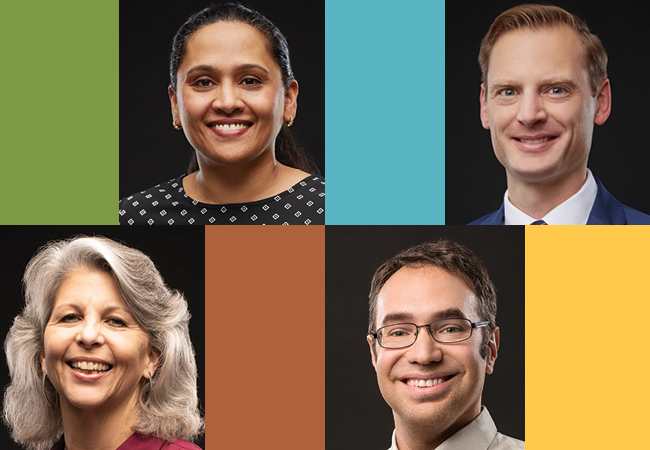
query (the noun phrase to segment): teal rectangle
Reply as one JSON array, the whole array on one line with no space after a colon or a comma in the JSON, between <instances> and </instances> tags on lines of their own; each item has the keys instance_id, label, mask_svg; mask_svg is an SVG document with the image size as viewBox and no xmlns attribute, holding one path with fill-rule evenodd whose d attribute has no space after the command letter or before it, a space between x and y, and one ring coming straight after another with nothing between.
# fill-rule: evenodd
<instances>
[{"instance_id":1,"label":"teal rectangle","mask_svg":"<svg viewBox=\"0 0 650 450\"><path fill-rule=\"evenodd\" d=\"M383 1L353 0L326 0L326 165L327 169L326 224L444 224L445 129L444 118L445 92L445 12L444 1L417 0L402 3Z\"/></svg>"}]
</instances>

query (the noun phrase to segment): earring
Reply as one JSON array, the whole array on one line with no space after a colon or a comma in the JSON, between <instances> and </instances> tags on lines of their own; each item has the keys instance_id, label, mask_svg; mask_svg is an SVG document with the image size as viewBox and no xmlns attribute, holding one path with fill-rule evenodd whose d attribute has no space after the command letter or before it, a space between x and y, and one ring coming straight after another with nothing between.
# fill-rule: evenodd
<instances>
[{"instance_id":1,"label":"earring","mask_svg":"<svg viewBox=\"0 0 650 450\"><path fill-rule=\"evenodd\" d=\"M147 397L147 401L146 399L145 405L148 406L151 395L152 389L152 374L149 372L147 372L149 377L148 376L149 387L149 391Z\"/></svg>"},{"instance_id":2,"label":"earring","mask_svg":"<svg viewBox=\"0 0 650 450\"><path fill-rule=\"evenodd\" d=\"M173 127L177 130L181 130L182 128L182 126L176 124L175 120L172 121Z\"/></svg>"},{"instance_id":3,"label":"earring","mask_svg":"<svg viewBox=\"0 0 650 450\"><path fill-rule=\"evenodd\" d=\"M42 385L42 392L48 405L54 410L55 410L58 405L58 392L55 391L55 396L56 394L55 400L56 404L55 402L54 406L48 397L46 389L46 386L47 370L43 370Z\"/></svg>"},{"instance_id":4,"label":"earring","mask_svg":"<svg viewBox=\"0 0 650 450\"><path fill-rule=\"evenodd\" d=\"M293 125L294 119L293 121L293 116L290 116L290 120L286 122L285 122L287 127L291 127Z\"/></svg>"}]
</instances>

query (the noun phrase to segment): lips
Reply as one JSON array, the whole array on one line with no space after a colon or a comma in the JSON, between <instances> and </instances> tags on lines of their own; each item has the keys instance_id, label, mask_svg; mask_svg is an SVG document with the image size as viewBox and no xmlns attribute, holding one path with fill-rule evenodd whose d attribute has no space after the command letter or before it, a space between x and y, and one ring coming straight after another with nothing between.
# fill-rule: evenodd
<instances>
[{"instance_id":1,"label":"lips","mask_svg":"<svg viewBox=\"0 0 650 450\"><path fill-rule=\"evenodd\" d=\"M455 374L451 375L423 376L408 376L400 380L407 385L418 388L427 388L436 386L449 380L455 376Z\"/></svg>"},{"instance_id":2,"label":"lips","mask_svg":"<svg viewBox=\"0 0 650 450\"><path fill-rule=\"evenodd\" d=\"M105 362L100 361L96 360L75 359L67 362L67 364L73 371L81 373L87 375L91 375L100 374L108 371L112 369L112 365Z\"/></svg>"},{"instance_id":3,"label":"lips","mask_svg":"<svg viewBox=\"0 0 650 450\"><path fill-rule=\"evenodd\" d=\"M533 139L515 138L519 141L526 144L537 144L548 141L552 139L555 139L555 137L543 137L545 138Z\"/></svg>"},{"instance_id":4,"label":"lips","mask_svg":"<svg viewBox=\"0 0 650 450\"><path fill-rule=\"evenodd\" d=\"M219 120L215 120L207 124L210 128L214 130L218 135L223 136L237 136L246 132L249 128L253 126L253 122L248 120L234 119L223 119Z\"/></svg>"},{"instance_id":5,"label":"lips","mask_svg":"<svg viewBox=\"0 0 650 450\"><path fill-rule=\"evenodd\" d=\"M451 378L452 377L442 377L444 378L424 379L409 379L405 381L407 385L421 388L426 387L430 387L435 386Z\"/></svg>"},{"instance_id":6,"label":"lips","mask_svg":"<svg viewBox=\"0 0 650 450\"><path fill-rule=\"evenodd\" d=\"M253 124L247 123L224 124L217 123L217 124L210 125L213 129L221 131L228 131L241 130L249 127Z\"/></svg>"},{"instance_id":7,"label":"lips","mask_svg":"<svg viewBox=\"0 0 650 450\"><path fill-rule=\"evenodd\" d=\"M544 150L552 146L559 136L558 135L542 134L535 135L526 135L516 136L512 137L513 142L514 141L518 148L524 151L539 151Z\"/></svg>"}]
</instances>

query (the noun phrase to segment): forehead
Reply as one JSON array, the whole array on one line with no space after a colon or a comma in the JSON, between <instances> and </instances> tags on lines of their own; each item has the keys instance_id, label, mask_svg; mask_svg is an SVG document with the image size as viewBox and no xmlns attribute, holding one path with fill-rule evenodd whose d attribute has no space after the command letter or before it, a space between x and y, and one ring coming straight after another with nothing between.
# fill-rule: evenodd
<instances>
[{"instance_id":1,"label":"forehead","mask_svg":"<svg viewBox=\"0 0 650 450\"><path fill-rule=\"evenodd\" d=\"M78 269L69 273L63 280L56 294L53 307L69 304L84 305L102 305L119 306L127 308L119 292L116 282L109 273L101 271L85 269Z\"/></svg>"},{"instance_id":2,"label":"forehead","mask_svg":"<svg viewBox=\"0 0 650 450\"><path fill-rule=\"evenodd\" d=\"M398 314L412 317L414 321L424 323L435 319L437 314L450 309L459 309L465 317L475 320L477 307L475 295L463 280L443 269L431 266L421 267L404 267L397 271L384 285L377 298L377 326L382 326L385 316Z\"/></svg>"},{"instance_id":3,"label":"forehead","mask_svg":"<svg viewBox=\"0 0 650 450\"><path fill-rule=\"evenodd\" d=\"M498 38L491 52L488 70L488 83L501 79L532 80L542 78L569 77L588 81L588 72L584 46L575 30L564 25L535 29L528 28L510 31L505 33Z\"/></svg>"},{"instance_id":4,"label":"forehead","mask_svg":"<svg viewBox=\"0 0 650 450\"><path fill-rule=\"evenodd\" d=\"M189 37L185 46L182 65L209 64L215 65L220 64L230 64L234 65L264 62L268 64L275 63L267 47L267 41L264 35L250 25L238 22L225 22L221 21L204 26Z\"/></svg>"}]
</instances>

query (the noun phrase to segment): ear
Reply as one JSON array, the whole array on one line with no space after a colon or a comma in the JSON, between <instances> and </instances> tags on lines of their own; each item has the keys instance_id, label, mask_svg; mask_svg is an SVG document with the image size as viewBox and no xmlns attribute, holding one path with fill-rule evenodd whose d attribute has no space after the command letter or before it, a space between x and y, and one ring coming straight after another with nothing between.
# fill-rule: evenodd
<instances>
[{"instance_id":1,"label":"ear","mask_svg":"<svg viewBox=\"0 0 650 450\"><path fill-rule=\"evenodd\" d=\"M177 96L172 87L171 83L168 88L168 94L170 99L172 111L173 121L174 124L181 125L180 116L178 110Z\"/></svg>"},{"instance_id":2,"label":"ear","mask_svg":"<svg viewBox=\"0 0 650 450\"><path fill-rule=\"evenodd\" d=\"M146 365L143 373L143 377L148 379L150 374L153 376L159 364L160 358L160 352L154 348L150 346L148 357L148 361Z\"/></svg>"},{"instance_id":3,"label":"ear","mask_svg":"<svg viewBox=\"0 0 650 450\"><path fill-rule=\"evenodd\" d=\"M46 368L45 357L44 351L41 351L40 355L39 355L41 363L41 367L43 372L46 372Z\"/></svg>"},{"instance_id":4,"label":"ear","mask_svg":"<svg viewBox=\"0 0 650 450\"><path fill-rule=\"evenodd\" d=\"M500 342L500 331L499 327L494 327L491 332L487 343L488 349L488 354L486 358L486 374L492 374L494 367L498 354L498 350Z\"/></svg>"},{"instance_id":5,"label":"ear","mask_svg":"<svg viewBox=\"0 0 650 450\"><path fill-rule=\"evenodd\" d=\"M609 80L606 78L604 78L599 91L596 97L596 111L594 119L594 123L597 125L603 125L608 118L611 112L611 86Z\"/></svg>"},{"instance_id":6,"label":"ear","mask_svg":"<svg viewBox=\"0 0 650 450\"><path fill-rule=\"evenodd\" d=\"M481 84L480 99L480 117L482 125L484 129L488 130L490 129L488 117L487 104L485 87L484 83Z\"/></svg>"},{"instance_id":7,"label":"ear","mask_svg":"<svg viewBox=\"0 0 650 450\"><path fill-rule=\"evenodd\" d=\"M377 361L376 360L376 352L375 354L376 349L374 346L374 341L372 335L368 334L370 335L367 335L367 340L369 347L371 355L371 359L373 366L376 370Z\"/></svg>"},{"instance_id":8,"label":"ear","mask_svg":"<svg viewBox=\"0 0 650 450\"><path fill-rule=\"evenodd\" d=\"M292 79L290 84L285 93L284 121L285 123L290 121L296 118L297 110L297 98L299 90L298 84L296 80Z\"/></svg>"}]
</instances>

